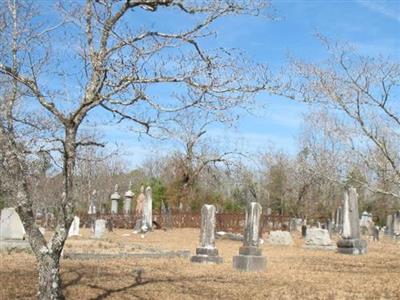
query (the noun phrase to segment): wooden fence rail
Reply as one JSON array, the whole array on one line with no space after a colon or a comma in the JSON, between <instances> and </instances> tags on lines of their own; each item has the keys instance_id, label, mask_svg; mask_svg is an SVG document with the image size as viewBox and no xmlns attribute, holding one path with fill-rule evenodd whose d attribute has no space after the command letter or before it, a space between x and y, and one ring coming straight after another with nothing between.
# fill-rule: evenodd
<instances>
[{"instance_id":1,"label":"wooden fence rail","mask_svg":"<svg viewBox=\"0 0 400 300\"><path fill-rule=\"evenodd\" d=\"M196 213L180 212L178 213L173 213L170 215L153 214L153 221L157 228L166 228L170 227L177 228L200 228L201 222L201 213ZM245 213L216 213L216 231L242 232L243 231L245 220ZM289 226L291 218L292 217L279 215L262 215L260 224L262 229L266 231L281 229L284 230L289 230ZM99 214L95 217L111 221L114 228L118 228L133 229L136 222L136 219L134 215L113 214ZM90 217L86 214L84 215L80 215L80 222L82 227L90 227ZM318 218L314 220L326 221L322 218Z\"/></svg>"}]
</instances>

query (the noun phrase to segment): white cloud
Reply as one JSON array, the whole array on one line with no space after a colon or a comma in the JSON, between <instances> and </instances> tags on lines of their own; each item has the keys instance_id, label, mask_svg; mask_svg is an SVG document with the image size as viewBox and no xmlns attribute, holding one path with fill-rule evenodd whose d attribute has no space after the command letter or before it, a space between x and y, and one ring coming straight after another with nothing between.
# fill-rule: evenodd
<instances>
[{"instance_id":1,"label":"white cloud","mask_svg":"<svg viewBox=\"0 0 400 300\"><path fill-rule=\"evenodd\" d=\"M396 1L378 1L374 0L370 1L366 0L356 0L357 3L366 8L374 12L378 13L396 21L400 22L400 2Z\"/></svg>"}]
</instances>

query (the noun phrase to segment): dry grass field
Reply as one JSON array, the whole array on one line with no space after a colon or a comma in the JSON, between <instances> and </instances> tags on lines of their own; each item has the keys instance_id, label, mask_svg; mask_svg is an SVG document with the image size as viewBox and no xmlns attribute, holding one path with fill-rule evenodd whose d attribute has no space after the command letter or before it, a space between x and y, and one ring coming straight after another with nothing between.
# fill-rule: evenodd
<instances>
[{"instance_id":1,"label":"dry grass field","mask_svg":"<svg viewBox=\"0 0 400 300\"><path fill-rule=\"evenodd\" d=\"M295 245L287 247L263 245L263 253L268 257L267 273L241 273L232 269L232 256L237 254L241 242L226 240L217 240L217 246L225 262L220 265L205 265L193 264L184 258L162 259L134 258L95 260L77 260L63 259L61 269L64 286L64 293L67 299L234 299L400 299L400 243L385 238L379 243L368 242L369 254L362 256L348 256L329 251L303 249L300 236L294 236ZM102 240L90 240L88 231L84 229L81 237L68 239L65 252L94 252L105 253L150 251L159 248L169 250L189 250L194 253L198 240L199 231L195 229L178 229L166 232L156 231L143 236L130 234L129 230L117 230ZM35 297L36 274L34 257L26 253L1 253L0 258L0 299L31 299ZM134 274L134 269L143 269L142 279L139 283Z\"/></svg>"}]
</instances>

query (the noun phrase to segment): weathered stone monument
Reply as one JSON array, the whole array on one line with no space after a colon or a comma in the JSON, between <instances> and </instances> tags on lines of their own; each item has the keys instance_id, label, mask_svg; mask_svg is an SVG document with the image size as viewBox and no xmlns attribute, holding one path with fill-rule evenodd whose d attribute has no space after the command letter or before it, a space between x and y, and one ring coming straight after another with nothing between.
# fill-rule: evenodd
<instances>
[{"instance_id":1,"label":"weathered stone monument","mask_svg":"<svg viewBox=\"0 0 400 300\"><path fill-rule=\"evenodd\" d=\"M102 219L99 219L95 221L95 228L94 237L97 238L102 238L106 231L106 220Z\"/></svg>"},{"instance_id":2,"label":"weathered stone monument","mask_svg":"<svg viewBox=\"0 0 400 300\"><path fill-rule=\"evenodd\" d=\"M130 214L131 212L131 205L133 197L134 197L134 193L132 191L132 181L131 183L130 181L128 190L125 194L124 201L124 214Z\"/></svg>"},{"instance_id":3,"label":"weathered stone monument","mask_svg":"<svg viewBox=\"0 0 400 300\"><path fill-rule=\"evenodd\" d=\"M142 232L146 232L152 230L152 226L153 222L152 217L152 194L151 187L148 186L146 189L144 205L143 206L143 213L141 230Z\"/></svg>"},{"instance_id":4,"label":"weathered stone monument","mask_svg":"<svg viewBox=\"0 0 400 300\"><path fill-rule=\"evenodd\" d=\"M199 263L214 264L222 263L223 259L218 254L218 250L215 246L215 221L216 223L215 214L216 210L214 205L209 205L205 204L202 208L201 213L201 221L200 242L200 246L196 248L196 255L191 257L191 262Z\"/></svg>"},{"instance_id":5,"label":"weathered stone monument","mask_svg":"<svg viewBox=\"0 0 400 300\"><path fill-rule=\"evenodd\" d=\"M15 208L5 208L1 210L0 229L0 240L23 240L25 235L25 231L23 225L19 216L15 210Z\"/></svg>"},{"instance_id":6,"label":"weathered stone monument","mask_svg":"<svg viewBox=\"0 0 400 300\"><path fill-rule=\"evenodd\" d=\"M233 257L233 267L238 270L243 271L249 272L254 271L266 271L266 263L267 261L265 256L262 256L262 250L259 245L260 244L259 235L259 231L260 217L262 212L262 208L260 204L256 202L250 202L247 206L246 210L245 227L244 233L243 246L239 250L239 255Z\"/></svg>"},{"instance_id":7,"label":"weathered stone monument","mask_svg":"<svg viewBox=\"0 0 400 300\"><path fill-rule=\"evenodd\" d=\"M142 225L143 213L144 205L146 198L144 194L144 188L145 187L141 186L140 193L137 198L136 200L135 213L135 220L136 218L134 229L134 233L138 233L141 229Z\"/></svg>"},{"instance_id":8,"label":"weathered stone monument","mask_svg":"<svg viewBox=\"0 0 400 300\"><path fill-rule=\"evenodd\" d=\"M69 230L68 236L70 237L73 236L79 236L80 222L80 218L78 216L74 216L74 218Z\"/></svg>"},{"instance_id":9,"label":"weathered stone monument","mask_svg":"<svg viewBox=\"0 0 400 300\"><path fill-rule=\"evenodd\" d=\"M116 184L115 187L114 192L111 196L110 198L111 200L111 214L117 214L118 212L118 207L119 201L121 197L118 192L118 184Z\"/></svg>"},{"instance_id":10,"label":"weathered stone monument","mask_svg":"<svg viewBox=\"0 0 400 300\"><path fill-rule=\"evenodd\" d=\"M330 237L329 231L327 229L315 228L311 228L307 230L307 233L305 239L305 243L304 248L314 249L327 250L335 250L336 248Z\"/></svg>"},{"instance_id":11,"label":"weathered stone monument","mask_svg":"<svg viewBox=\"0 0 400 300\"><path fill-rule=\"evenodd\" d=\"M338 251L339 253L356 255L365 254L367 251L367 244L365 240L361 240L360 237L359 214L358 209L358 196L355 188L349 188L349 190L345 192L344 197L343 227L342 235L342 239L337 242Z\"/></svg>"}]
</instances>

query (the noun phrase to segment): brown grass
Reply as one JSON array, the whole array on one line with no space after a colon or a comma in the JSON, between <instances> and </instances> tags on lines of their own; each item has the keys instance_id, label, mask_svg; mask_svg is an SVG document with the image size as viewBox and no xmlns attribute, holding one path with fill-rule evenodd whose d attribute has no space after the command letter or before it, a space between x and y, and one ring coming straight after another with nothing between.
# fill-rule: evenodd
<instances>
[{"instance_id":1,"label":"brown grass","mask_svg":"<svg viewBox=\"0 0 400 300\"><path fill-rule=\"evenodd\" d=\"M232 256L237 254L240 242L225 240L217 241L217 246L225 262L217 266L192 264L186 259L119 259L99 261L95 260L81 261L63 260L61 269L64 286L64 294L69 299L235 299L400 299L400 243L387 239L377 243L369 243L369 253L363 256L347 256L328 251L302 249L302 241L296 234L294 246L286 247L263 245L263 252L268 258L267 273L241 273L232 269ZM65 251L84 252L140 252L150 248L159 248L171 250L179 250L188 249L194 252L198 242L198 229L177 229L169 232L157 231L148 234L143 238L139 235L122 236L129 230L119 230L108 235L103 241L88 240L89 234L88 230L83 230L83 237L68 239ZM4 254L0 254L0 299L28 299L36 297L36 279L34 256L24 253ZM144 270L142 282L136 282L133 270L140 268Z\"/></svg>"}]
</instances>

